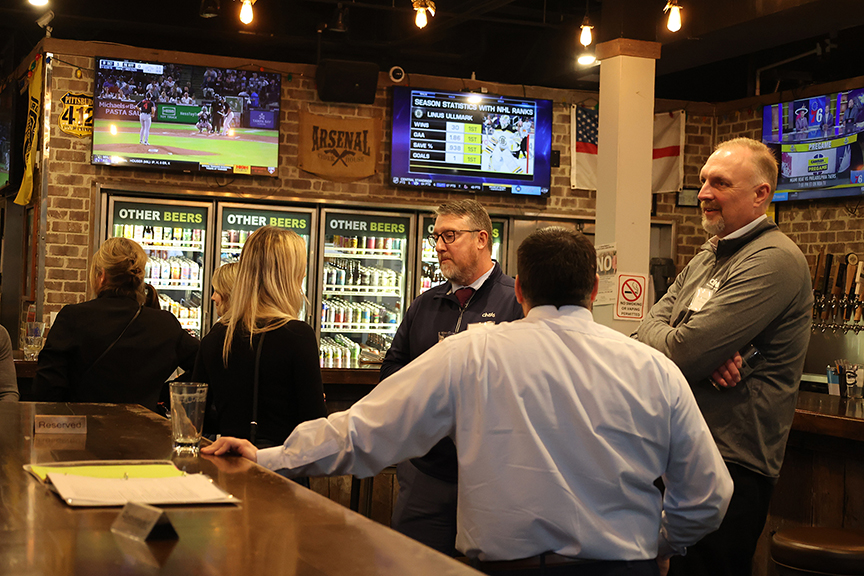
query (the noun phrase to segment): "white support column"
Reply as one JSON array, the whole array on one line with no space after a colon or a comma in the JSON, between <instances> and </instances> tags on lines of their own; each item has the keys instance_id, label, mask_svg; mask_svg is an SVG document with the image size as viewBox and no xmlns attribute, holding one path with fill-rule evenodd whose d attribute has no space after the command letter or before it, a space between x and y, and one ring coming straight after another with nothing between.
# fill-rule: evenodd
<instances>
[{"instance_id":1,"label":"white support column","mask_svg":"<svg viewBox=\"0 0 864 576\"><path fill-rule=\"evenodd\" d=\"M619 273L649 274L650 229L655 63L660 54L660 43L624 39L619 39L597 45L596 53L601 62L599 105L596 221L595 244L617 243L617 268ZM614 320L614 304L594 307L594 318L598 322L626 334L634 332L639 323L632 321Z\"/></svg>"}]
</instances>

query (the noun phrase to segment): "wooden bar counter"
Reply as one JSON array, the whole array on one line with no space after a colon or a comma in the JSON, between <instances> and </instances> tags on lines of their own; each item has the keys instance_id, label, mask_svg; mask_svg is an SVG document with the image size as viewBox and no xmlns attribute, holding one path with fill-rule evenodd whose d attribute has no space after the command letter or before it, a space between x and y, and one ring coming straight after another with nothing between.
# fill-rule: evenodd
<instances>
[{"instance_id":1,"label":"wooden bar counter","mask_svg":"<svg viewBox=\"0 0 864 576\"><path fill-rule=\"evenodd\" d=\"M809 526L864 529L864 399L843 399L830 395L801 391L799 397L782 469L772 499L766 527L761 536L754 563L754 576L773 576L777 573L770 559L769 546L771 533L788 527Z\"/></svg>"},{"instance_id":2,"label":"wooden bar counter","mask_svg":"<svg viewBox=\"0 0 864 576\"><path fill-rule=\"evenodd\" d=\"M181 576L196 575L369 575L468 576L480 573L241 458L172 457L177 466L191 473L205 472L221 487L242 501L237 505L177 506L164 507L180 538L144 544L109 532L121 508L72 508L21 468L27 463L87 460L172 459L169 422L137 405L30 403L0 403L0 573L55 576L69 575L164 574ZM88 430L86 435L33 435L34 414L86 414Z\"/></svg>"}]
</instances>

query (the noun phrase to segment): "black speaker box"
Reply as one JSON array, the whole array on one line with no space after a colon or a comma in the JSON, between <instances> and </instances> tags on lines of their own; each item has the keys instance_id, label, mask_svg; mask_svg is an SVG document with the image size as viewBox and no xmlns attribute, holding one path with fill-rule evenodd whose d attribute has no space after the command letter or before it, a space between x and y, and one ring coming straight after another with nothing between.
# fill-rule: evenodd
<instances>
[{"instance_id":1,"label":"black speaker box","mask_svg":"<svg viewBox=\"0 0 864 576\"><path fill-rule=\"evenodd\" d=\"M374 63L337 60L322 60L317 67L316 78L318 96L321 101L366 104L374 103L377 86L379 67Z\"/></svg>"}]
</instances>

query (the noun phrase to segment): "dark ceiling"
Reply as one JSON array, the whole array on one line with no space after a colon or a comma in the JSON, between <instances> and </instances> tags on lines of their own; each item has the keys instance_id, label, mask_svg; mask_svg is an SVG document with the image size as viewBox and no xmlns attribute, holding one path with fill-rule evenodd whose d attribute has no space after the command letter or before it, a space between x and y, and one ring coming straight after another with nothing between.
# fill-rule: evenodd
<instances>
[{"instance_id":1,"label":"dark ceiling","mask_svg":"<svg viewBox=\"0 0 864 576\"><path fill-rule=\"evenodd\" d=\"M437 0L437 14L422 31L414 27L411 0L363 0L358 2L329 0L256 0L254 21L246 27L238 21L239 1L221 0L220 15L206 19L199 16L200 0L51 0L48 8L34 8L24 0L3 0L0 10L0 38L13 37L17 57L23 57L46 33L35 22L48 9L53 10L52 33L55 38L119 43L132 46L287 62L315 64L320 57L374 62L384 71L396 65L411 73L469 78L474 74L480 81L597 90L600 68L580 69L575 63L578 29L587 11L602 41L622 37L662 42L662 56L657 65L656 96L665 98L721 102L754 95L758 69L762 94L864 75L864 0L682 0L684 27L676 35L664 30L663 0L490 0ZM338 31L336 24L340 7L346 31Z\"/></svg>"}]
</instances>

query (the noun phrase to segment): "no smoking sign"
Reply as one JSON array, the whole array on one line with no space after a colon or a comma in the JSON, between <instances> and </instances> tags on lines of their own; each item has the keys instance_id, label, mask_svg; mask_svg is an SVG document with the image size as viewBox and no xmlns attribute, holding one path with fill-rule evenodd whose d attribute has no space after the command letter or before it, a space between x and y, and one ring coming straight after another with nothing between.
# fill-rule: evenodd
<instances>
[{"instance_id":1,"label":"no smoking sign","mask_svg":"<svg viewBox=\"0 0 864 576\"><path fill-rule=\"evenodd\" d=\"M645 300L645 296L647 284L647 277L643 275L633 274L619 274L618 276L615 312L614 318L617 320L627 320L640 321L644 318Z\"/></svg>"}]
</instances>

